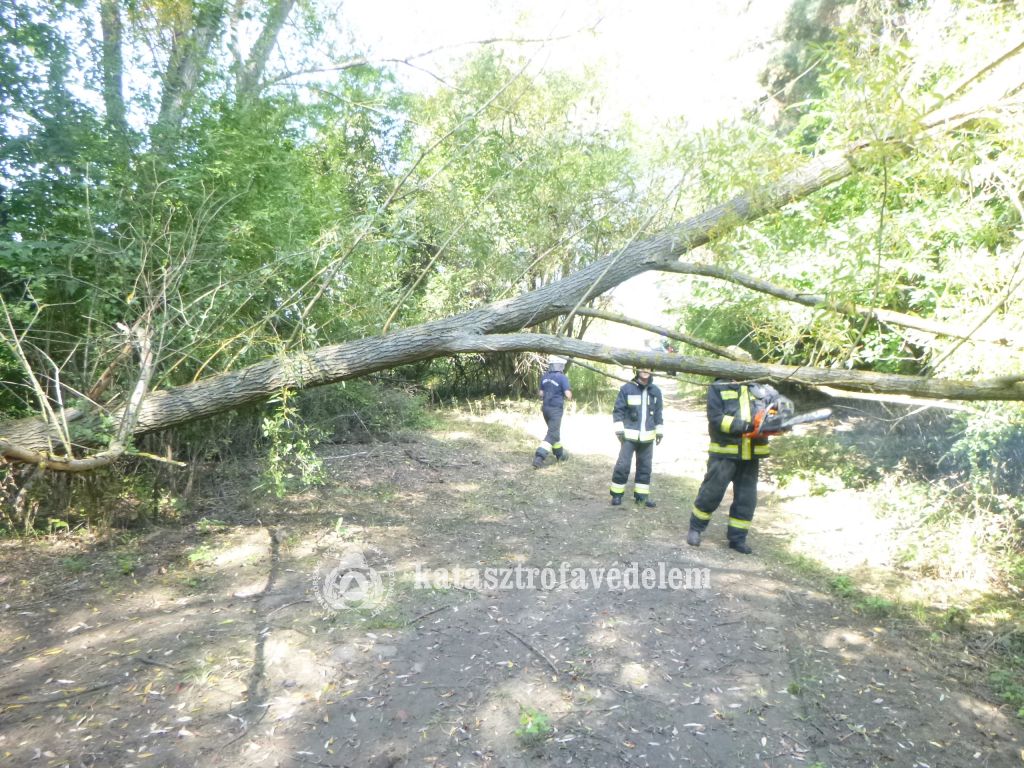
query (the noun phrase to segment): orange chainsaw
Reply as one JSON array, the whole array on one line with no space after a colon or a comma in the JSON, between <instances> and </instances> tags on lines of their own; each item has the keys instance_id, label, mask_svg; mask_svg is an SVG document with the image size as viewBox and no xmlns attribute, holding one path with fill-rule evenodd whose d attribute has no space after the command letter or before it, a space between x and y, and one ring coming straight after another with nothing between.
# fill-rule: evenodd
<instances>
[{"instance_id":1,"label":"orange chainsaw","mask_svg":"<svg viewBox=\"0 0 1024 768\"><path fill-rule=\"evenodd\" d=\"M755 429L743 434L744 437L755 437L775 435L783 431L787 431L796 425L827 420L833 416L831 408L817 409L803 414L779 413L773 408L759 410L754 416L753 424Z\"/></svg>"}]
</instances>

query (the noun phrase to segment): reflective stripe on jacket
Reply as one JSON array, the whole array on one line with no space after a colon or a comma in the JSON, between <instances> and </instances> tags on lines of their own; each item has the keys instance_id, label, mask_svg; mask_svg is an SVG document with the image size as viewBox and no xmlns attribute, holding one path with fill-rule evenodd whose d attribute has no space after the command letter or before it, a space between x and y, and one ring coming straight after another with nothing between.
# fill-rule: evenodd
<instances>
[{"instance_id":1,"label":"reflective stripe on jacket","mask_svg":"<svg viewBox=\"0 0 1024 768\"><path fill-rule=\"evenodd\" d=\"M757 411L766 407L762 395L763 386L756 384L741 384L733 382L718 380L709 387L707 397L707 413L710 440L709 453L742 460L764 457L770 453L767 437L749 438L742 435L753 430L753 419Z\"/></svg>"},{"instance_id":2,"label":"reflective stripe on jacket","mask_svg":"<svg viewBox=\"0 0 1024 768\"><path fill-rule=\"evenodd\" d=\"M663 433L662 402L662 394L659 388L650 381L647 386L642 386L634 379L620 388L613 410L614 432L624 432L625 439L638 442L650 442Z\"/></svg>"}]
</instances>

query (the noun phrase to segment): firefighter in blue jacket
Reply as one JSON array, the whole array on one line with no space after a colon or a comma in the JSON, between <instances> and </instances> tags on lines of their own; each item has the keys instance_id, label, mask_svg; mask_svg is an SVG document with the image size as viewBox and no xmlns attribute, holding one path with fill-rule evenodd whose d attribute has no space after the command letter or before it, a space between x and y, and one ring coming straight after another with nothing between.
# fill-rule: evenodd
<instances>
[{"instance_id":1,"label":"firefighter in blue jacket","mask_svg":"<svg viewBox=\"0 0 1024 768\"><path fill-rule=\"evenodd\" d=\"M707 415L710 440L707 470L693 505L686 542L692 546L700 546L702 535L731 482L733 486L733 499L729 512L727 531L728 547L743 554L751 554L752 550L746 541L757 500L757 485L760 459L769 455L768 436L777 433L784 418L793 412L792 403L768 385L719 379L713 382L707 392Z\"/></svg>"},{"instance_id":2,"label":"firefighter in blue jacket","mask_svg":"<svg viewBox=\"0 0 1024 768\"><path fill-rule=\"evenodd\" d=\"M657 505L650 497L650 482L654 449L654 445L661 442L663 436L662 393L654 383L649 369L637 369L634 379L620 387L613 411L614 431L620 442L619 456L614 467L610 489L612 505L621 505L635 453L636 459L636 468L634 480L634 502L652 508Z\"/></svg>"},{"instance_id":3,"label":"firefighter in blue jacket","mask_svg":"<svg viewBox=\"0 0 1024 768\"><path fill-rule=\"evenodd\" d=\"M562 445L560 439L560 430L565 401L573 399L569 380L564 373L566 359L559 357L550 357L548 371L542 375L539 386L539 394L542 398L542 413L547 426L546 435L537 448L533 460L533 468L541 468L548 454L553 453L557 461L566 461L569 455Z\"/></svg>"}]
</instances>

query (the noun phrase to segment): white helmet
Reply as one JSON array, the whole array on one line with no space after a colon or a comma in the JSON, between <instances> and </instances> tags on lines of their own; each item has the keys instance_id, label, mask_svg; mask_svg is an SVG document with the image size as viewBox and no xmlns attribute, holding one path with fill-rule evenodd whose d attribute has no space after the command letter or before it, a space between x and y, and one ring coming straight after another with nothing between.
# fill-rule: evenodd
<instances>
[{"instance_id":1,"label":"white helmet","mask_svg":"<svg viewBox=\"0 0 1024 768\"><path fill-rule=\"evenodd\" d=\"M557 372L560 372L564 370L567 361L564 357L556 356L551 356L548 360L549 370Z\"/></svg>"}]
</instances>

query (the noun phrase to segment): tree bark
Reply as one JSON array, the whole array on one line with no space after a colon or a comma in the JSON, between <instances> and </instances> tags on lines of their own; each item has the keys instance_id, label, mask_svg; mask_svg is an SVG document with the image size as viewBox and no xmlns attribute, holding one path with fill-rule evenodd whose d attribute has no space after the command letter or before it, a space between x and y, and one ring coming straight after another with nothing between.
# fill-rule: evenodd
<instances>
[{"instance_id":1,"label":"tree bark","mask_svg":"<svg viewBox=\"0 0 1024 768\"><path fill-rule=\"evenodd\" d=\"M192 29L174 31L174 38L166 72L164 76L159 115L154 127L154 134L174 134L181 126L198 85L203 66L210 54L211 47L221 28L226 11L226 0L204 0L197 4Z\"/></svg>"},{"instance_id":2,"label":"tree bark","mask_svg":"<svg viewBox=\"0 0 1024 768\"><path fill-rule=\"evenodd\" d=\"M294 5L295 0L275 0L268 10L264 26L240 72L237 81L236 95L239 100L249 99L257 94L265 71L267 62L278 36Z\"/></svg>"},{"instance_id":3,"label":"tree bark","mask_svg":"<svg viewBox=\"0 0 1024 768\"><path fill-rule=\"evenodd\" d=\"M102 37L102 72L104 105L107 125L117 134L127 133L126 110L123 92L122 22L120 13L119 0L101 0L100 10Z\"/></svg>"},{"instance_id":4,"label":"tree bark","mask_svg":"<svg viewBox=\"0 0 1024 768\"><path fill-rule=\"evenodd\" d=\"M560 315L572 313L590 300L641 272L660 268L688 250L707 243L712 237L803 197L850 174L855 150L827 154L755 193L742 195L645 240L636 242L589 265L563 279L505 301L381 336L322 347L309 353L273 359L175 388L150 393L138 408L133 433L138 435L200 419L237 407L267 399L284 388L301 389L354 378L396 366L455 353L530 350L574 355L594 360L712 376L786 380L823 384L858 391L973 400L1024 400L1024 386L1018 377L972 381L954 381L862 372L776 366L617 349L570 338L513 333ZM54 434L41 419L29 419L0 424L0 456L20 462L26 451L47 452ZM122 412L110 414L120 421Z\"/></svg>"}]
</instances>

